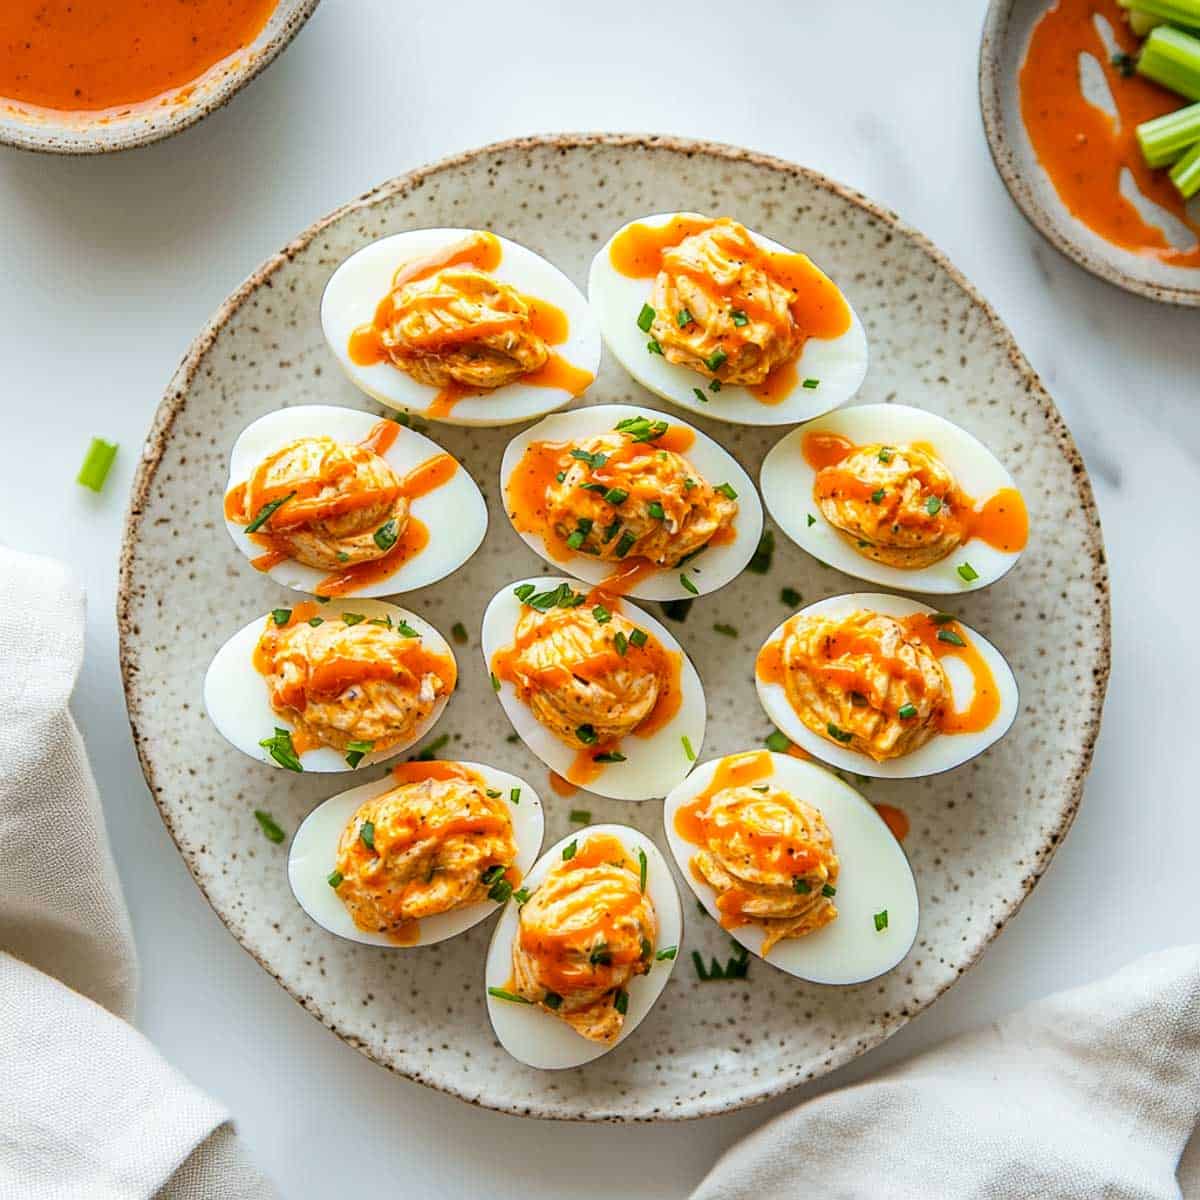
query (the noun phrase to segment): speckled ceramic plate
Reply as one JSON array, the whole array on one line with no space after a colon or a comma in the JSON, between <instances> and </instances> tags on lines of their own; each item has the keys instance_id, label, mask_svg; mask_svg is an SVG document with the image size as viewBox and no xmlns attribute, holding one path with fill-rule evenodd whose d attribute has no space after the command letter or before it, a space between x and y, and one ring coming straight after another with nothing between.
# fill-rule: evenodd
<instances>
[{"instance_id":1,"label":"speckled ceramic plate","mask_svg":"<svg viewBox=\"0 0 1200 1200\"><path fill-rule=\"evenodd\" d=\"M980 47L979 78L982 119L994 162L1010 194L1027 219L1052 245L1091 273L1126 290L1157 300L1187 306L1200 306L1200 269L1174 267L1115 246L1091 231L1067 210L1038 162L1021 119L1018 77L1034 24L1050 5L1050 0L990 0Z\"/></svg>"},{"instance_id":2,"label":"speckled ceramic plate","mask_svg":"<svg viewBox=\"0 0 1200 1200\"><path fill-rule=\"evenodd\" d=\"M642 137L556 136L487 147L391 182L317 223L264 265L221 308L190 350L160 407L133 492L124 549L119 614L129 713L147 779L166 823L201 888L239 942L315 1016L365 1053L405 1076L487 1106L516 1113L591 1120L648 1120L702 1116L754 1103L828 1071L877 1044L927 1006L973 963L1036 882L1074 816L1092 752L1108 670L1108 589L1101 535L1088 479L1069 432L996 314L928 241L861 196L797 166L727 147ZM419 225L495 228L536 249L582 284L592 255L614 227L639 214L681 208L728 212L825 264L866 322L873 362L860 398L922 405L963 425L1012 466L1033 518L1033 541L1018 566L993 588L964 597L955 609L1006 653L1021 682L1024 710L1008 737L976 761L935 779L869 782L866 795L904 809L913 826L906 843L921 894L921 926L910 956L887 977L849 988L810 986L755 960L745 981L698 983L689 951L727 957L730 939L688 904L682 959L657 1007L625 1044L583 1069L546 1075L515 1063L495 1042L485 1011L483 968L491 921L443 944L409 952L354 945L326 934L296 906L287 883L286 848L263 839L252 809L267 808L290 835L317 801L347 785L258 766L226 744L203 714L199 689L209 658L233 630L289 595L248 567L220 526L228 449L245 424L280 405L331 403L370 408L334 364L319 329L319 297L336 264L368 240ZM436 438L473 473L487 497L492 523L480 552L452 578L402 600L444 630L461 620L470 632L459 688L437 729L453 736L447 753L496 765L538 783L547 771L522 745L508 742L477 646L483 608L502 582L550 570L514 533L497 501L499 460L512 430L439 427ZM703 760L761 744L769 728L754 696L753 652L786 613L779 589L794 586L808 602L858 585L809 558L779 533L769 576L747 574L695 604L675 630L705 680L710 718ZM571 808L640 827L664 846L661 807L546 791L547 844L566 833ZM754 474L780 431L700 421ZM585 402L651 403L649 397L608 358ZM713 632L715 622L737 627L736 639Z\"/></svg>"}]
</instances>

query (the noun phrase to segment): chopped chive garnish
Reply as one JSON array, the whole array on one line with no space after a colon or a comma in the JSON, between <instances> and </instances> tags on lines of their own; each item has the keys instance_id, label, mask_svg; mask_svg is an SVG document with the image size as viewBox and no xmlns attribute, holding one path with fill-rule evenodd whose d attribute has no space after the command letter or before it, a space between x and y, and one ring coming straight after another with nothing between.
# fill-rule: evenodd
<instances>
[{"instance_id":1,"label":"chopped chive garnish","mask_svg":"<svg viewBox=\"0 0 1200 1200\"><path fill-rule=\"evenodd\" d=\"M943 612L936 612L930 615L930 619L934 624L939 625L950 623L956 619L953 615Z\"/></svg>"},{"instance_id":2,"label":"chopped chive garnish","mask_svg":"<svg viewBox=\"0 0 1200 1200\"><path fill-rule=\"evenodd\" d=\"M628 498L628 494L627 490L616 487L611 487L603 494L603 500L607 503L615 507L621 505Z\"/></svg>"},{"instance_id":3,"label":"chopped chive garnish","mask_svg":"<svg viewBox=\"0 0 1200 1200\"><path fill-rule=\"evenodd\" d=\"M724 623L714 623L713 628L714 631L725 636L737 638L738 632L736 627L732 625Z\"/></svg>"},{"instance_id":4,"label":"chopped chive garnish","mask_svg":"<svg viewBox=\"0 0 1200 1200\"><path fill-rule=\"evenodd\" d=\"M603 544L607 544L615 537L621 526L620 520L615 520L601 532L601 540Z\"/></svg>"},{"instance_id":5,"label":"chopped chive garnish","mask_svg":"<svg viewBox=\"0 0 1200 1200\"><path fill-rule=\"evenodd\" d=\"M708 399L700 388L692 388L694 394L699 402L704 403L708 403Z\"/></svg>"},{"instance_id":6,"label":"chopped chive garnish","mask_svg":"<svg viewBox=\"0 0 1200 1200\"><path fill-rule=\"evenodd\" d=\"M353 768L357 768L363 757L374 750L374 742L366 740L356 740L347 743L345 758L346 763Z\"/></svg>"},{"instance_id":7,"label":"chopped chive garnish","mask_svg":"<svg viewBox=\"0 0 1200 1200\"><path fill-rule=\"evenodd\" d=\"M650 339L647 343L646 349L651 354L662 356L664 352L660 343L655 339Z\"/></svg>"},{"instance_id":8,"label":"chopped chive garnish","mask_svg":"<svg viewBox=\"0 0 1200 1200\"><path fill-rule=\"evenodd\" d=\"M366 620L365 616L361 614L349 612L342 612L341 619L346 626L354 626Z\"/></svg>"},{"instance_id":9,"label":"chopped chive garnish","mask_svg":"<svg viewBox=\"0 0 1200 1200\"><path fill-rule=\"evenodd\" d=\"M493 691L498 692L501 686L500 680L494 672L490 672L490 679Z\"/></svg>"},{"instance_id":10,"label":"chopped chive garnish","mask_svg":"<svg viewBox=\"0 0 1200 1200\"><path fill-rule=\"evenodd\" d=\"M295 490L286 495L263 505L250 523L245 528L244 532L248 534L258 531L281 506L296 495Z\"/></svg>"},{"instance_id":11,"label":"chopped chive garnish","mask_svg":"<svg viewBox=\"0 0 1200 1200\"><path fill-rule=\"evenodd\" d=\"M576 728L575 733L579 741L585 745L593 745L597 740L597 735L593 726L589 724L582 724Z\"/></svg>"},{"instance_id":12,"label":"chopped chive garnish","mask_svg":"<svg viewBox=\"0 0 1200 1200\"><path fill-rule=\"evenodd\" d=\"M523 997L498 987L488 987L487 991L489 995L501 1000L528 1005L532 1002Z\"/></svg>"},{"instance_id":13,"label":"chopped chive garnish","mask_svg":"<svg viewBox=\"0 0 1200 1200\"><path fill-rule=\"evenodd\" d=\"M648 639L648 634L640 628L634 628L628 636L630 644L642 649L647 643Z\"/></svg>"},{"instance_id":14,"label":"chopped chive garnish","mask_svg":"<svg viewBox=\"0 0 1200 1200\"><path fill-rule=\"evenodd\" d=\"M513 898L517 903L519 907L523 905L530 899L530 893L526 888L521 888L513 893Z\"/></svg>"},{"instance_id":15,"label":"chopped chive garnish","mask_svg":"<svg viewBox=\"0 0 1200 1200\"><path fill-rule=\"evenodd\" d=\"M502 794L501 790L488 788L486 790L486 794L489 798L498 799Z\"/></svg>"},{"instance_id":16,"label":"chopped chive garnish","mask_svg":"<svg viewBox=\"0 0 1200 1200\"><path fill-rule=\"evenodd\" d=\"M587 824L591 822L592 816L591 812L587 810L572 809L569 815L569 819L572 823Z\"/></svg>"},{"instance_id":17,"label":"chopped chive garnish","mask_svg":"<svg viewBox=\"0 0 1200 1200\"><path fill-rule=\"evenodd\" d=\"M626 636L622 631L618 631L614 637L614 647L619 656L623 656L627 653L628 645L628 640Z\"/></svg>"},{"instance_id":18,"label":"chopped chive garnish","mask_svg":"<svg viewBox=\"0 0 1200 1200\"><path fill-rule=\"evenodd\" d=\"M330 887L335 889L338 888L345 878L340 871L336 869L327 876L327 882Z\"/></svg>"},{"instance_id":19,"label":"chopped chive garnish","mask_svg":"<svg viewBox=\"0 0 1200 1200\"><path fill-rule=\"evenodd\" d=\"M390 629L394 626L390 614L383 617L369 619L366 623L373 625L383 627Z\"/></svg>"},{"instance_id":20,"label":"chopped chive garnish","mask_svg":"<svg viewBox=\"0 0 1200 1200\"><path fill-rule=\"evenodd\" d=\"M768 529L763 532L755 552L747 565L747 569L754 573L765 574L769 572L772 562L775 544L774 532Z\"/></svg>"},{"instance_id":21,"label":"chopped chive garnish","mask_svg":"<svg viewBox=\"0 0 1200 1200\"><path fill-rule=\"evenodd\" d=\"M258 745L268 751L271 758L280 766L296 772L303 772L303 767L293 746L291 734L288 730L277 727L272 737L260 741Z\"/></svg>"},{"instance_id":22,"label":"chopped chive garnish","mask_svg":"<svg viewBox=\"0 0 1200 1200\"><path fill-rule=\"evenodd\" d=\"M375 826L373 822L368 820L363 822L360 828L360 841L371 850L375 849L374 837L375 835Z\"/></svg>"},{"instance_id":23,"label":"chopped chive garnish","mask_svg":"<svg viewBox=\"0 0 1200 1200\"><path fill-rule=\"evenodd\" d=\"M785 734L778 730L774 730L765 738L765 744L768 750L778 753L785 753L790 749L791 743L789 739Z\"/></svg>"},{"instance_id":24,"label":"chopped chive garnish","mask_svg":"<svg viewBox=\"0 0 1200 1200\"><path fill-rule=\"evenodd\" d=\"M396 544L396 540L400 535L400 530L394 518L382 525L376 530L374 540L376 545L382 550L389 550Z\"/></svg>"},{"instance_id":25,"label":"chopped chive garnish","mask_svg":"<svg viewBox=\"0 0 1200 1200\"><path fill-rule=\"evenodd\" d=\"M548 991L543 998L542 1002L548 1009L557 1010L561 1005L563 1000L562 996L557 993Z\"/></svg>"},{"instance_id":26,"label":"chopped chive garnish","mask_svg":"<svg viewBox=\"0 0 1200 1200\"><path fill-rule=\"evenodd\" d=\"M494 864L485 870L481 876L481 882L488 885L492 883L504 873L505 869L504 864Z\"/></svg>"},{"instance_id":27,"label":"chopped chive garnish","mask_svg":"<svg viewBox=\"0 0 1200 1200\"><path fill-rule=\"evenodd\" d=\"M619 752L615 751L604 751L593 755L592 758L595 763L617 763L626 761L626 756Z\"/></svg>"},{"instance_id":28,"label":"chopped chive garnish","mask_svg":"<svg viewBox=\"0 0 1200 1200\"><path fill-rule=\"evenodd\" d=\"M566 544L572 549L578 550L583 544L586 536L581 530L577 529L569 534L566 539Z\"/></svg>"},{"instance_id":29,"label":"chopped chive garnish","mask_svg":"<svg viewBox=\"0 0 1200 1200\"><path fill-rule=\"evenodd\" d=\"M566 473L562 471L558 471L555 475L556 482L561 483L565 482L566 477Z\"/></svg>"},{"instance_id":30,"label":"chopped chive garnish","mask_svg":"<svg viewBox=\"0 0 1200 1200\"><path fill-rule=\"evenodd\" d=\"M513 893L513 888L511 883L502 875L497 878L488 891L488 898L499 904L506 903Z\"/></svg>"},{"instance_id":31,"label":"chopped chive garnish","mask_svg":"<svg viewBox=\"0 0 1200 1200\"><path fill-rule=\"evenodd\" d=\"M578 448L572 448L569 453L571 457L586 464L593 469L598 469L604 466L607 461L607 455L599 452L592 453Z\"/></svg>"},{"instance_id":32,"label":"chopped chive garnish","mask_svg":"<svg viewBox=\"0 0 1200 1200\"><path fill-rule=\"evenodd\" d=\"M397 631L405 638L420 638L421 633L403 619L399 619L396 624Z\"/></svg>"},{"instance_id":33,"label":"chopped chive garnish","mask_svg":"<svg viewBox=\"0 0 1200 1200\"><path fill-rule=\"evenodd\" d=\"M912 703L906 703L898 709L897 714L899 718L904 720L911 719L916 716L918 711Z\"/></svg>"},{"instance_id":34,"label":"chopped chive garnish","mask_svg":"<svg viewBox=\"0 0 1200 1200\"><path fill-rule=\"evenodd\" d=\"M608 623L611 619L611 614L607 608L602 605L596 605L591 612L598 625Z\"/></svg>"},{"instance_id":35,"label":"chopped chive garnish","mask_svg":"<svg viewBox=\"0 0 1200 1200\"><path fill-rule=\"evenodd\" d=\"M965 647L966 643L964 639L955 631L947 628L940 628L937 632L936 636L939 641L960 647Z\"/></svg>"},{"instance_id":36,"label":"chopped chive garnish","mask_svg":"<svg viewBox=\"0 0 1200 1200\"><path fill-rule=\"evenodd\" d=\"M589 954L589 961L590 965L610 966L612 962L612 955L606 943L602 941L594 946Z\"/></svg>"},{"instance_id":37,"label":"chopped chive garnish","mask_svg":"<svg viewBox=\"0 0 1200 1200\"><path fill-rule=\"evenodd\" d=\"M794 876L792 885L794 891L800 894L807 894L811 893L811 886L805 878L801 876Z\"/></svg>"},{"instance_id":38,"label":"chopped chive garnish","mask_svg":"<svg viewBox=\"0 0 1200 1200\"><path fill-rule=\"evenodd\" d=\"M874 914L874 927L877 932L882 931L888 927L888 911L885 909Z\"/></svg>"},{"instance_id":39,"label":"chopped chive garnish","mask_svg":"<svg viewBox=\"0 0 1200 1200\"><path fill-rule=\"evenodd\" d=\"M806 516L806 521L807 527L811 527L816 524L816 519L814 515L809 512Z\"/></svg>"},{"instance_id":40,"label":"chopped chive garnish","mask_svg":"<svg viewBox=\"0 0 1200 1200\"><path fill-rule=\"evenodd\" d=\"M653 946L644 936L640 940L641 958L648 961L653 957Z\"/></svg>"},{"instance_id":41,"label":"chopped chive garnish","mask_svg":"<svg viewBox=\"0 0 1200 1200\"><path fill-rule=\"evenodd\" d=\"M714 393L717 393L721 391L721 381L718 379L713 379L709 385L709 390Z\"/></svg>"},{"instance_id":42,"label":"chopped chive garnish","mask_svg":"<svg viewBox=\"0 0 1200 1200\"><path fill-rule=\"evenodd\" d=\"M878 461L886 464L890 462L892 457L892 450L887 447L881 447L877 455Z\"/></svg>"},{"instance_id":43,"label":"chopped chive garnish","mask_svg":"<svg viewBox=\"0 0 1200 1200\"><path fill-rule=\"evenodd\" d=\"M519 600L524 601L529 599L537 590L532 583L524 583L519 587L513 588L513 594Z\"/></svg>"},{"instance_id":44,"label":"chopped chive garnish","mask_svg":"<svg viewBox=\"0 0 1200 1200\"><path fill-rule=\"evenodd\" d=\"M836 888L827 883L822 887L821 892L822 896L829 898L833 897L836 893Z\"/></svg>"},{"instance_id":45,"label":"chopped chive garnish","mask_svg":"<svg viewBox=\"0 0 1200 1200\"><path fill-rule=\"evenodd\" d=\"M509 744L516 744L520 739L517 733L513 732L506 736L506 742Z\"/></svg>"},{"instance_id":46,"label":"chopped chive garnish","mask_svg":"<svg viewBox=\"0 0 1200 1200\"><path fill-rule=\"evenodd\" d=\"M311 626L316 627L324 623L324 618L315 615L306 622Z\"/></svg>"},{"instance_id":47,"label":"chopped chive garnish","mask_svg":"<svg viewBox=\"0 0 1200 1200\"><path fill-rule=\"evenodd\" d=\"M973 582L979 578L978 572L967 561L957 567L957 574L966 582Z\"/></svg>"},{"instance_id":48,"label":"chopped chive garnish","mask_svg":"<svg viewBox=\"0 0 1200 1200\"><path fill-rule=\"evenodd\" d=\"M732 501L738 499L738 494L729 482L724 482L713 489L717 492L725 496Z\"/></svg>"},{"instance_id":49,"label":"chopped chive garnish","mask_svg":"<svg viewBox=\"0 0 1200 1200\"><path fill-rule=\"evenodd\" d=\"M637 326L644 332L649 332L656 316L655 310L648 304L643 304L641 309L637 318Z\"/></svg>"},{"instance_id":50,"label":"chopped chive garnish","mask_svg":"<svg viewBox=\"0 0 1200 1200\"><path fill-rule=\"evenodd\" d=\"M715 374L727 360L728 356L723 348L718 347L713 353L704 360L709 370Z\"/></svg>"},{"instance_id":51,"label":"chopped chive garnish","mask_svg":"<svg viewBox=\"0 0 1200 1200\"><path fill-rule=\"evenodd\" d=\"M878 504L883 500L885 493L885 489L879 488L871 494L870 498L872 502Z\"/></svg>"},{"instance_id":52,"label":"chopped chive garnish","mask_svg":"<svg viewBox=\"0 0 1200 1200\"><path fill-rule=\"evenodd\" d=\"M841 729L832 723L827 723L827 731L830 737L839 742L845 744L850 742L853 737L852 733Z\"/></svg>"},{"instance_id":53,"label":"chopped chive garnish","mask_svg":"<svg viewBox=\"0 0 1200 1200\"><path fill-rule=\"evenodd\" d=\"M688 736L685 734L681 736L681 742L686 758L693 763L696 759L696 753Z\"/></svg>"},{"instance_id":54,"label":"chopped chive garnish","mask_svg":"<svg viewBox=\"0 0 1200 1200\"><path fill-rule=\"evenodd\" d=\"M255 809L254 815L263 833L270 842L278 844L282 842L286 834L269 813L260 809Z\"/></svg>"},{"instance_id":55,"label":"chopped chive garnish","mask_svg":"<svg viewBox=\"0 0 1200 1200\"><path fill-rule=\"evenodd\" d=\"M515 787L510 790L509 799L512 804L520 804L521 791L521 787Z\"/></svg>"},{"instance_id":56,"label":"chopped chive garnish","mask_svg":"<svg viewBox=\"0 0 1200 1200\"><path fill-rule=\"evenodd\" d=\"M801 602L802 598L801 594L795 589L790 587L785 587L781 589L780 596L781 602L788 606L793 608Z\"/></svg>"},{"instance_id":57,"label":"chopped chive garnish","mask_svg":"<svg viewBox=\"0 0 1200 1200\"><path fill-rule=\"evenodd\" d=\"M613 1003L617 1012L623 1015L627 1013L629 1000L627 992L623 989L618 989L615 994Z\"/></svg>"},{"instance_id":58,"label":"chopped chive garnish","mask_svg":"<svg viewBox=\"0 0 1200 1200\"><path fill-rule=\"evenodd\" d=\"M677 954L678 947L673 945L660 950L655 954L656 961L674 960Z\"/></svg>"},{"instance_id":59,"label":"chopped chive garnish","mask_svg":"<svg viewBox=\"0 0 1200 1200\"><path fill-rule=\"evenodd\" d=\"M599 483L589 482L579 484L579 490L583 490L601 494L606 490L605 485Z\"/></svg>"},{"instance_id":60,"label":"chopped chive garnish","mask_svg":"<svg viewBox=\"0 0 1200 1200\"><path fill-rule=\"evenodd\" d=\"M665 511L660 501L650 501L647 505L647 513L652 519L661 521L665 519Z\"/></svg>"},{"instance_id":61,"label":"chopped chive garnish","mask_svg":"<svg viewBox=\"0 0 1200 1200\"><path fill-rule=\"evenodd\" d=\"M688 309L684 308L679 311L676 317L677 323L680 328L684 328L693 321L692 315Z\"/></svg>"},{"instance_id":62,"label":"chopped chive garnish","mask_svg":"<svg viewBox=\"0 0 1200 1200\"><path fill-rule=\"evenodd\" d=\"M98 493L102 490L118 450L118 444L109 442L97 437L93 437L77 476L77 483Z\"/></svg>"},{"instance_id":63,"label":"chopped chive garnish","mask_svg":"<svg viewBox=\"0 0 1200 1200\"><path fill-rule=\"evenodd\" d=\"M925 506L927 513L931 516L936 516L940 511L942 507L942 500L936 496L930 496L927 500Z\"/></svg>"},{"instance_id":64,"label":"chopped chive garnish","mask_svg":"<svg viewBox=\"0 0 1200 1200\"><path fill-rule=\"evenodd\" d=\"M618 558L623 558L630 550L637 540L635 536L628 531L623 531L616 547L616 554Z\"/></svg>"},{"instance_id":65,"label":"chopped chive garnish","mask_svg":"<svg viewBox=\"0 0 1200 1200\"><path fill-rule=\"evenodd\" d=\"M640 891L645 892L647 879L648 861L644 850L640 846L638 849L639 874Z\"/></svg>"},{"instance_id":66,"label":"chopped chive garnish","mask_svg":"<svg viewBox=\"0 0 1200 1200\"><path fill-rule=\"evenodd\" d=\"M278 608L271 611L271 615L274 621L277 626L286 626L292 617L292 609Z\"/></svg>"},{"instance_id":67,"label":"chopped chive garnish","mask_svg":"<svg viewBox=\"0 0 1200 1200\"><path fill-rule=\"evenodd\" d=\"M743 327L749 323L749 319L747 315L743 310L737 309L733 309L730 314L734 325L737 327Z\"/></svg>"},{"instance_id":68,"label":"chopped chive garnish","mask_svg":"<svg viewBox=\"0 0 1200 1200\"><path fill-rule=\"evenodd\" d=\"M338 562L344 563L350 561L350 555L347 553L339 551L336 556Z\"/></svg>"},{"instance_id":69,"label":"chopped chive garnish","mask_svg":"<svg viewBox=\"0 0 1200 1200\"><path fill-rule=\"evenodd\" d=\"M469 635L465 626L462 622L456 622L452 627L451 631L453 639L460 644L467 643Z\"/></svg>"},{"instance_id":70,"label":"chopped chive garnish","mask_svg":"<svg viewBox=\"0 0 1200 1200\"><path fill-rule=\"evenodd\" d=\"M425 746L413 757L415 761L429 761L433 760L437 752L448 743L450 739L449 734L443 734L432 741Z\"/></svg>"},{"instance_id":71,"label":"chopped chive garnish","mask_svg":"<svg viewBox=\"0 0 1200 1200\"><path fill-rule=\"evenodd\" d=\"M575 856L577 849L577 840L572 840L568 845L563 848L562 853L562 861L569 861Z\"/></svg>"},{"instance_id":72,"label":"chopped chive garnish","mask_svg":"<svg viewBox=\"0 0 1200 1200\"><path fill-rule=\"evenodd\" d=\"M681 585L689 592L694 595L698 595L699 591L694 582L684 573L680 573L679 578Z\"/></svg>"},{"instance_id":73,"label":"chopped chive garnish","mask_svg":"<svg viewBox=\"0 0 1200 1200\"><path fill-rule=\"evenodd\" d=\"M810 377L803 380L802 385L803 388L811 390L817 388L820 383L819 379Z\"/></svg>"},{"instance_id":74,"label":"chopped chive garnish","mask_svg":"<svg viewBox=\"0 0 1200 1200\"><path fill-rule=\"evenodd\" d=\"M614 427L616 431L628 434L634 442L645 442L652 441L663 435L668 430L669 426L667 422L662 420L652 421L643 415L625 418L618 422Z\"/></svg>"}]
</instances>

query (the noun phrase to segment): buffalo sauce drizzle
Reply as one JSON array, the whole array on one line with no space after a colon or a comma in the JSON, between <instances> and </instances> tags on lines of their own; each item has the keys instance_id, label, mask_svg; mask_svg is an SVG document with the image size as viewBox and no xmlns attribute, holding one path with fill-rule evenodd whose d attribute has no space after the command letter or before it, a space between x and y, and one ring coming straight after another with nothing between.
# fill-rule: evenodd
<instances>
[{"instance_id":1,"label":"buffalo sauce drizzle","mask_svg":"<svg viewBox=\"0 0 1200 1200\"><path fill-rule=\"evenodd\" d=\"M1200 223L1188 215L1186 204L1164 170L1147 167L1136 138L1136 125L1178 109L1182 99L1139 74L1123 75L1114 66L1094 20L1098 14L1109 21L1119 51L1136 56L1140 41L1127 26L1122 7L1114 0L1058 0L1037 20L1018 79L1022 119L1038 160L1067 209L1095 233L1116 246L1152 257L1170 266L1194 268L1200 266ZM1160 229L1144 220L1133 203L1120 193L1120 181L1124 170L1130 171L1141 192L1197 235L1198 242L1186 251L1173 247ZM1092 54L1104 72L1117 112L1116 119L1085 99L1080 79L1080 54Z\"/></svg>"},{"instance_id":2,"label":"buffalo sauce drizzle","mask_svg":"<svg viewBox=\"0 0 1200 1200\"><path fill-rule=\"evenodd\" d=\"M284 500L259 530L247 536L265 551L251 560L251 565L264 573L291 557L287 548L270 535L272 530L281 532L298 525L328 519L366 506L393 502L401 496L413 501L448 483L459 468L455 459L443 451L415 467L393 487L372 488L338 495L326 501L318 500L320 493L335 484L354 468L347 462L328 474L269 487L262 483L273 460L265 458L248 481L235 486L224 497L225 518L243 526L251 523L256 513L249 512L247 498L252 494L256 501L255 512L277 500ZM314 589L316 594L329 597L346 595L391 576L429 544L429 528L410 512L404 527L393 546L382 557L352 565L321 580ZM401 430L398 423L384 418L375 424L358 446L383 457L392 446Z\"/></svg>"},{"instance_id":3,"label":"buffalo sauce drizzle","mask_svg":"<svg viewBox=\"0 0 1200 1200\"><path fill-rule=\"evenodd\" d=\"M939 494L933 484L917 472L923 487L949 506L954 518L962 526L964 543L976 538L1003 553L1015 554L1023 550L1028 541L1029 521L1023 498L1017 488L1001 488L981 504L954 485L946 494ZM845 496L863 503L870 503L877 486L860 479L850 471L839 470L838 465L858 448L842 435L811 430L802 437L802 452L806 461L817 473L813 488L814 498L819 500L834 496ZM921 521L920 515L897 510L893 515L893 522L903 524ZM934 457L938 457L932 445L916 442L915 447Z\"/></svg>"},{"instance_id":4,"label":"buffalo sauce drizzle","mask_svg":"<svg viewBox=\"0 0 1200 1200\"><path fill-rule=\"evenodd\" d=\"M371 366L391 360L381 336L395 321L394 296L405 286L454 266L470 266L482 271L493 271L499 266L503 252L499 240L491 233L477 232L431 254L402 265L393 276L392 289L377 305L372 322L352 330L348 344L348 356L358 366ZM519 382L529 386L562 389L578 397L595 379L591 373L573 365L553 352L541 367L523 376ZM530 328L549 346L565 344L569 335L569 319L563 311L542 298L522 296L530 308ZM423 347L435 353L440 348L520 327L518 317L508 321L450 331L441 331ZM453 383L439 390L423 414L432 419L447 417L462 399L489 394L489 390Z\"/></svg>"},{"instance_id":5,"label":"buffalo sauce drizzle","mask_svg":"<svg viewBox=\"0 0 1200 1200\"><path fill-rule=\"evenodd\" d=\"M938 658L957 658L968 668L973 682L971 703L962 711L946 705L937 710L935 719L938 732L949 734L981 732L995 720L1000 711L1000 696L991 668L971 641L965 629L956 621L936 623L927 612L896 618L909 641L919 642ZM913 695L922 696L925 691L924 678L919 670L900 659L882 657L879 644L875 638L856 629L845 627L822 639L820 659L802 663L802 669L825 684L848 693L871 694L872 688L868 674L852 665L838 661L845 657L868 656L891 676L902 679ZM756 660L756 675L762 682L782 686L785 691L788 668L782 652L786 634L763 645ZM938 638L938 631L956 634L964 644L959 646ZM898 715L894 712L886 712L891 718Z\"/></svg>"},{"instance_id":6,"label":"buffalo sauce drizzle","mask_svg":"<svg viewBox=\"0 0 1200 1200\"><path fill-rule=\"evenodd\" d=\"M789 306L794 324L803 336L795 356L773 369L763 383L746 389L764 404L777 405L793 391L799 381L797 364L807 338L833 339L846 333L852 323L849 307L837 286L804 254L768 250L755 246L754 264L792 295ZM630 225L614 238L609 251L610 262L617 272L629 278L654 278L663 267L663 255L689 237L723 225L719 219L678 215L662 226ZM772 310L738 288L736 282L724 288L706 272L689 272L689 277L704 290L714 308L738 306L751 317L771 321ZM684 270L681 263L671 269Z\"/></svg>"}]
</instances>

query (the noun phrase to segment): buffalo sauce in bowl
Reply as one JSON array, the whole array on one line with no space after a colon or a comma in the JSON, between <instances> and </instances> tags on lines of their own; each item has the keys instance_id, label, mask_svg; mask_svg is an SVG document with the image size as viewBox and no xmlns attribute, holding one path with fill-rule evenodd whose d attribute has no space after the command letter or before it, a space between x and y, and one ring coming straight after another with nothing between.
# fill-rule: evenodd
<instances>
[{"instance_id":1,"label":"buffalo sauce in bowl","mask_svg":"<svg viewBox=\"0 0 1200 1200\"><path fill-rule=\"evenodd\" d=\"M278 5L278 0L74 0L4 0L0 5L0 100L62 112L93 112L136 105L197 81L213 65L253 43Z\"/></svg>"}]
</instances>

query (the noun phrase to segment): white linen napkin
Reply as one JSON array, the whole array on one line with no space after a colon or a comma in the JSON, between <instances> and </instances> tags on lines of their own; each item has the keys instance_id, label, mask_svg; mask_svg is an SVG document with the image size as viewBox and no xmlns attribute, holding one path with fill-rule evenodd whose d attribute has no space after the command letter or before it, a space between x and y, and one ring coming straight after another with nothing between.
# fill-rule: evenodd
<instances>
[{"instance_id":1,"label":"white linen napkin","mask_svg":"<svg viewBox=\"0 0 1200 1200\"><path fill-rule=\"evenodd\" d=\"M131 1026L137 981L135 948L83 743L67 706L83 656L84 595L61 564L0 548L0 1197L41 1200L271 1200L278 1195L245 1158L222 1108L183 1080Z\"/></svg>"},{"instance_id":2,"label":"white linen napkin","mask_svg":"<svg viewBox=\"0 0 1200 1200\"><path fill-rule=\"evenodd\" d=\"M691 1200L782 1200L788 1198L887 1200L1100 1200L1160 1200L1200 1196L1200 1154L1190 1154L1184 1180L1175 1177L1180 1156L1200 1117L1200 945L1155 953L1096 983L1055 995L976 1033L964 1035L860 1085L825 1094L778 1117L731 1149L695 1191Z\"/></svg>"}]
</instances>

